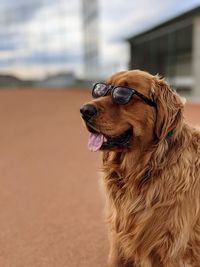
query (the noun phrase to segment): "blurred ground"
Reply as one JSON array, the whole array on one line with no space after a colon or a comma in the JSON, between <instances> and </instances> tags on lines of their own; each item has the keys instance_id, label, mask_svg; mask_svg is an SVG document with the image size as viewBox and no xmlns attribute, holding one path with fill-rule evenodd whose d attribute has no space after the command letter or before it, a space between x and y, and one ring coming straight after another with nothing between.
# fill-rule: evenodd
<instances>
[{"instance_id":1,"label":"blurred ground","mask_svg":"<svg viewBox=\"0 0 200 267\"><path fill-rule=\"evenodd\" d=\"M107 235L103 219L103 201L99 189L97 172L99 164L98 154L87 152L87 134L82 125L79 116L79 106L89 98L88 92L76 90L72 91L56 90L0 90L0 97L0 197L0 267L7 267L100 267L104 266L108 251ZM200 123L200 105L187 105L186 116L192 123Z\"/></svg>"}]
</instances>

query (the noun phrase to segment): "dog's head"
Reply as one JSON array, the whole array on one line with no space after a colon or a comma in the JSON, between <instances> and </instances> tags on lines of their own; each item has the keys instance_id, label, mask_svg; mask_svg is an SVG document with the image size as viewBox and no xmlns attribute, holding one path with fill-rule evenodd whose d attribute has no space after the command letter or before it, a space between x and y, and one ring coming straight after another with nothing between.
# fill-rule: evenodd
<instances>
[{"instance_id":1,"label":"dog's head","mask_svg":"<svg viewBox=\"0 0 200 267\"><path fill-rule=\"evenodd\" d=\"M182 110L184 105L180 97L169 87L165 81L157 76L153 76L146 72L138 70L119 72L114 75L103 84L97 84L93 92L94 99L90 102L82 106L80 111L86 125L90 133L89 142L89 148L94 151L101 149L120 151L130 150L139 147L148 147L150 144L161 141L166 138L169 134L174 133L176 128L180 123L182 116Z\"/></svg>"}]
</instances>

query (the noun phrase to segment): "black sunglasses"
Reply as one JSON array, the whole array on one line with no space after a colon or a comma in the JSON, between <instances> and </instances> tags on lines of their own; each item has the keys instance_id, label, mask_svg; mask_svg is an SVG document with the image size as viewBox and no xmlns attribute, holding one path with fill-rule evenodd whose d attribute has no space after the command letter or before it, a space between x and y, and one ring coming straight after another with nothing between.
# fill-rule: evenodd
<instances>
[{"instance_id":1,"label":"black sunglasses","mask_svg":"<svg viewBox=\"0 0 200 267\"><path fill-rule=\"evenodd\" d=\"M128 87L122 86L116 86L108 85L104 83L95 83L93 87L92 94L93 98L96 98L106 96L109 91L111 91L112 99L113 102L117 104L124 105L128 103L134 95L136 95L140 98L147 104L151 106L156 107L156 103L152 100L142 94L138 92L134 89Z\"/></svg>"}]
</instances>

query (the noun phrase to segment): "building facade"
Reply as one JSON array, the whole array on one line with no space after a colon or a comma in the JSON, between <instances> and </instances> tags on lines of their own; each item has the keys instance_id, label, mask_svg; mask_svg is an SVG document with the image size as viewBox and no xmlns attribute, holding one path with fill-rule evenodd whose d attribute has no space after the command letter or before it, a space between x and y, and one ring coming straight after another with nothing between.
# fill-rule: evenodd
<instances>
[{"instance_id":1,"label":"building facade","mask_svg":"<svg viewBox=\"0 0 200 267\"><path fill-rule=\"evenodd\" d=\"M148 71L153 74L159 74L165 76L170 84L178 91L189 98L200 99L200 6L159 25L149 30L136 35L128 39L130 46L131 55L130 62L130 68L133 69L139 68Z\"/></svg>"},{"instance_id":2,"label":"building facade","mask_svg":"<svg viewBox=\"0 0 200 267\"><path fill-rule=\"evenodd\" d=\"M98 21L99 13L98 4L98 0L82 0L82 4L83 8L82 7L83 15L83 34L84 62L84 78L87 79L94 79L98 76L99 68L99 28Z\"/></svg>"}]
</instances>

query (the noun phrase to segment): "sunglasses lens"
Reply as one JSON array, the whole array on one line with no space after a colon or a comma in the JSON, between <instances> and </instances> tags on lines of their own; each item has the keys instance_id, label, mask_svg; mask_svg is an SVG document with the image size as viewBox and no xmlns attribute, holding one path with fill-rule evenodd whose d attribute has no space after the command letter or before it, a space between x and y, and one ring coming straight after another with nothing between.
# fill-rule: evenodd
<instances>
[{"instance_id":1,"label":"sunglasses lens","mask_svg":"<svg viewBox=\"0 0 200 267\"><path fill-rule=\"evenodd\" d=\"M106 84L100 83L96 83L98 84L95 84L93 88L92 95L95 99L96 98L100 97L105 96L108 90L108 88Z\"/></svg>"},{"instance_id":2,"label":"sunglasses lens","mask_svg":"<svg viewBox=\"0 0 200 267\"><path fill-rule=\"evenodd\" d=\"M125 87L119 87L121 86L117 87L113 90L112 98L113 96L113 101L117 104L127 104L130 100L133 94L133 91L132 90Z\"/></svg>"}]
</instances>

